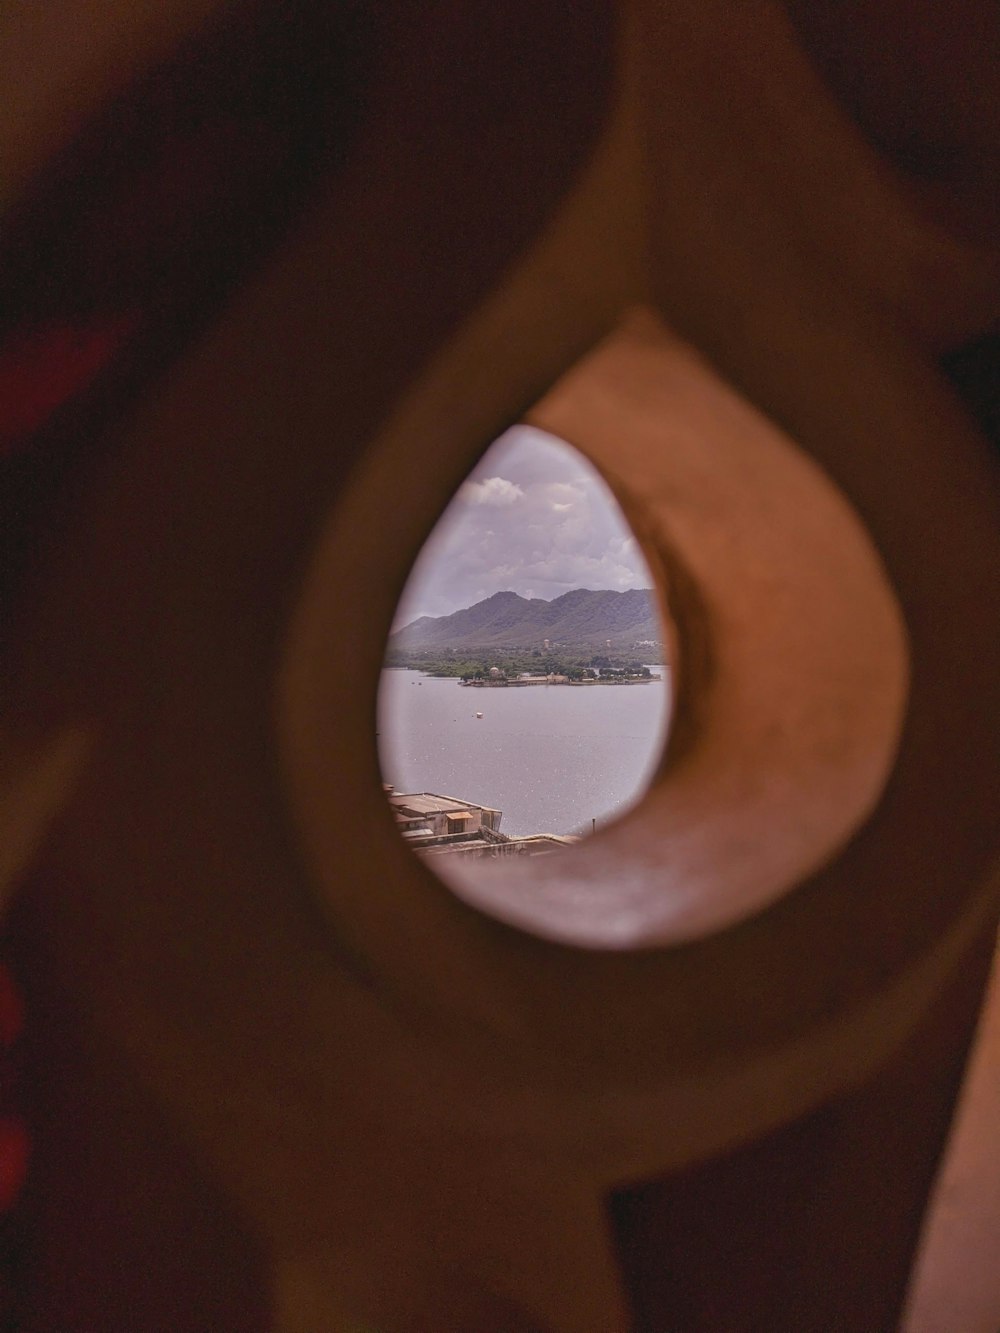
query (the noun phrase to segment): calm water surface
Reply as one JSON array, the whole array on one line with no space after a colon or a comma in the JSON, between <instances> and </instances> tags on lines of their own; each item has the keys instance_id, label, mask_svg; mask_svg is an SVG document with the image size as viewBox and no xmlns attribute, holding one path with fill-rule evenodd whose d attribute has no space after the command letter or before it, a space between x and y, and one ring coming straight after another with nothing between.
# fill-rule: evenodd
<instances>
[{"instance_id":1,"label":"calm water surface","mask_svg":"<svg viewBox=\"0 0 1000 1333\"><path fill-rule=\"evenodd\" d=\"M503 810L502 831L509 834L590 832L592 818L602 821L627 809L643 792L662 751L669 713L669 667L653 667L663 681L629 686L494 688L462 688L455 679L434 679L414 671L391 669L382 672L379 703L379 742L384 778L401 792L431 791Z\"/></svg>"}]
</instances>

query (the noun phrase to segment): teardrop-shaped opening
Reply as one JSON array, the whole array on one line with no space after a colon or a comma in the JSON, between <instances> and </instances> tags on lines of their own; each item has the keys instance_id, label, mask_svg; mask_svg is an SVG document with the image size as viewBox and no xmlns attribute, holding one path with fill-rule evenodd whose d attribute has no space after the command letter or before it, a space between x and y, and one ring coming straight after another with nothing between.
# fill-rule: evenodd
<instances>
[{"instance_id":1,"label":"teardrop-shaped opening","mask_svg":"<svg viewBox=\"0 0 1000 1333\"><path fill-rule=\"evenodd\" d=\"M652 572L636 537L605 480L579 451L537 427L513 426L487 450L442 515L412 567L389 638L378 698L379 762L399 831L412 848L444 871L445 861L554 854L614 820L638 802L662 759L671 707L670 642Z\"/></svg>"},{"instance_id":2,"label":"teardrop-shaped opening","mask_svg":"<svg viewBox=\"0 0 1000 1333\"><path fill-rule=\"evenodd\" d=\"M596 836L558 856L436 855L435 873L450 891L475 911L564 944L620 951L703 937L763 909L824 868L876 810L896 756L906 706L909 659L904 621L881 560L860 518L827 473L649 314L640 310L546 391L530 411L530 424L575 444L608 481L646 552L671 646L673 698L664 757L635 808L598 826ZM415 866L395 833L383 786L407 796L427 791L455 801L455 813L503 810L503 801L417 781L393 770L392 723L382 707L381 761L373 745L378 681L406 557L427 534L446 483L462 492L461 469L474 430L503 414L477 412L465 420L464 363L436 397L419 396L393 419L338 506L302 598L280 690L283 755L298 824L339 921L348 909L365 921L366 948L392 947L401 966L415 941L409 918L459 932L478 929L430 886L426 865ZM540 698L649 689L653 686L463 687L454 679L427 678L406 688L421 699L435 683L457 701L475 695L484 703L541 690ZM343 872L346 856L369 858L379 869L377 889L352 892ZM495 477L526 489L486 463L460 498L500 499ZM338 789L336 755L356 754L360 771L356 792ZM413 844L426 834L419 808L403 835ZM487 707L469 706L466 726L484 726ZM416 616L411 602L397 616L397 628ZM556 780L573 781L572 762Z\"/></svg>"}]
</instances>

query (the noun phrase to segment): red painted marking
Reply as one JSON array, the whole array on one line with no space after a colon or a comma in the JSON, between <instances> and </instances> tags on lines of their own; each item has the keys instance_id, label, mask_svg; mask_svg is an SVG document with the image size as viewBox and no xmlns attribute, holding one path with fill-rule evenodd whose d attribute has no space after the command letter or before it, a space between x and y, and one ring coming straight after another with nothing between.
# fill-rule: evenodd
<instances>
[{"instance_id":1,"label":"red painted marking","mask_svg":"<svg viewBox=\"0 0 1000 1333\"><path fill-rule=\"evenodd\" d=\"M27 329L18 329L0 349L0 451L17 447L45 424L55 411L89 386L112 359L137 324L136 315L120 313L99 317L85 324L55 320Z\"/></svg>"},{"instance_id":2,"label":"red painted marking","mask_svg":"<svg viewBox=\"0 0 1000 1333\"><path fill-rule=\"evenodd\" d=\"M6 965L0 964L0 1046L8 1047L14 1043L23 1028L24 1018L24 1006L18 990Z\"/></svg>"},{"instance_id":3,"label":"red painted marking","mask_svg":"<svg viewBox=\"0 0 1000 1333\"><path fill-rule=\"evenodd\" d=\"M30 1141L24 1122L18 1117L2 1117L0 1121L0 1213L9 1210L17 1200L23 1187L26 1176L30 1154Z\"/></svg>"}]
</instances>

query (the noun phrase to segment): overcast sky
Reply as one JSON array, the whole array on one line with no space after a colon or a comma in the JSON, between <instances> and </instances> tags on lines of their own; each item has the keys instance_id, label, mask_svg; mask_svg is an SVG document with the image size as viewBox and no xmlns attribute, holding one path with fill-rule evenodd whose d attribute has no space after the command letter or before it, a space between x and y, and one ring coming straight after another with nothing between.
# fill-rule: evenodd
<instances>
[{"instance_id":1,"label":"overcast sky","mask_svg":"<svg viewBox=\"0 0 1000 1333\"><path fill-rule=\"evenodd\" d=\"M503 590L548 600L575 588L624 590L652 585L651 575L615 501L602 480L580 454L552 436L529 426L513 427L491 446L443 515L416 562L395 622L398 628L423 615L443 616Z\"/></svg>"}]
</instances>

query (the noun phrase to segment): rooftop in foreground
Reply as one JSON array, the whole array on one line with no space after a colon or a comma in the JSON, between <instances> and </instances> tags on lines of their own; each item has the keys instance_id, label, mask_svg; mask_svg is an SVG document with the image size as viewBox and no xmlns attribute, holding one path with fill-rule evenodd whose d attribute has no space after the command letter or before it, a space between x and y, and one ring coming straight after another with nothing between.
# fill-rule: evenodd
<instances>
[{"instance_id":1,"label":"rooftop in foreground","mask_svg":"<svg viewBox=\"0 0 1000 1333\"><path fill-rule=\"evenodd\" d=\"M457 814L474 809L491 810L492 808L440 794L427 792L415 793L404 793L390 792L387 797L394 806L403 807L417 814L450 813Z\"/></svg>"}]
</instances>

